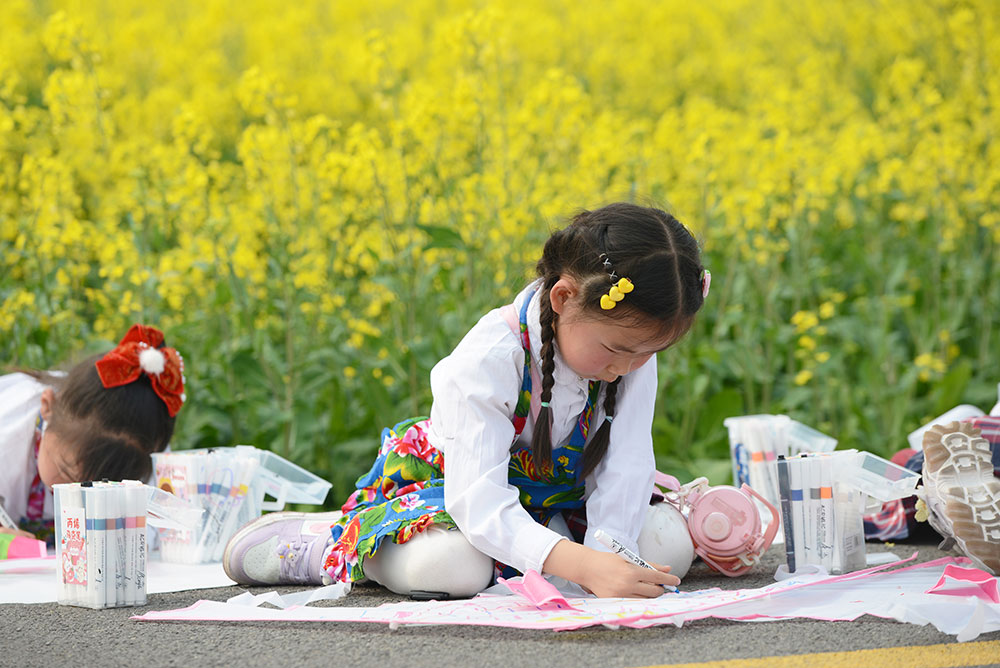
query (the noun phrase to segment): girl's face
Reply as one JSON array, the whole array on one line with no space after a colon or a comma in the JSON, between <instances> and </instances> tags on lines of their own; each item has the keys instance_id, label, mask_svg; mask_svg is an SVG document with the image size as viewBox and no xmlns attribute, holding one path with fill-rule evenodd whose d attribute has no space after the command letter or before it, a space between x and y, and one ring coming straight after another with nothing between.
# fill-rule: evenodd
<instances>
[{"instance_id":1,"label":"girl's face","mask_svg":"<svg viewBox=\"0 0 1000 668\"><path fill-rule=\"evenodd\" d=\"M51 429L47 428L44 432L40 443L37 463L39 476L44 485L50 487L55 484L78 482L76 457L71 443L61 438ZM51 389L46 389L43 393L41 403L41 411L43 419L48 423L51 418L54 395Z\"/></svg>"},{"instance_id":2,"label":"girl's face","mask_svg":"<svg viewBox=\"0 0 1000 668\"><path fill-rule=\"evenodd\" d=\"M588 379L610 382L639 368L658 352L667 348L674 341L662 337L657 326L620 325L609 319L596 319L584 310L579 302L580 292L574 279L564 275L550 290L550 300L554 311L560 315L555 324L556 340L563 359L578 376Z\"/></svg>"},{"instance_id":3,"label":"girl's face","mask_svg":"<svg viewBox=\"0 0 1000 668\"><path fill-rule=\"evenodd\" d=\"M49 487L55 484L75 482L79 481L75 472L76 463L71 446L57 436L51 429L47 429L44 433L40 444L37 463L39 476L42 482Z\"/></svg>"}]
</instances>

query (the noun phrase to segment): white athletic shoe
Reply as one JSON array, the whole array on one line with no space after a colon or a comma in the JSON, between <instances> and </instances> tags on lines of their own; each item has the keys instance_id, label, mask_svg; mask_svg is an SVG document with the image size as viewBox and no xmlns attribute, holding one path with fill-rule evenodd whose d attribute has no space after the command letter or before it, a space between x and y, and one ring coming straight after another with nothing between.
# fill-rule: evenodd
<instances>
[{"instance_id":1,"label":"white athletic shoe","mask_svg":"<svg viewBox=\"0 0 1000 668\"><path fill-rule=\"evenodd\" d=\"M223 555L224 570L229 577L240 584L257 585L298 584L322 584L323 553L332 541L331 526L342 516L341 512L321 513L277 512L267 514L248 523L238 530L228 542Z\"/></svg>"},{"instance_id":2,"label":"white athletic shoe","mask_svg":"<svg viewBox=\"0 0 1000 668\"><path fill-rule=\"evenodd\" d=\"M934 426L923 435L923 449L925 457L923 471L923 497L928 509L928 520L935 529L947 539L952 538L960 549L979 567L996 574L1000 573L1000 480L994 476L989 442L980 436L981 430L965 422L953 422Z\"/></svg>"}]
</instances>

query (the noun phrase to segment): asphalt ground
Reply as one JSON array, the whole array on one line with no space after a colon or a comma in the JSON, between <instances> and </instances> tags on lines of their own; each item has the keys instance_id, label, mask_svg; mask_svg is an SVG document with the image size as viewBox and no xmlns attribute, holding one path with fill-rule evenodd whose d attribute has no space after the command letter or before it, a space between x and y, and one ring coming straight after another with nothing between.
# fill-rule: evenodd
<instances>
[{"instance_id":1,"label":"asphalt ground","mask_svg":"<svg viewBox=\"0 0 1000 668\"><path fill-rule=\"evenodd\" d=\"M0 666L23 667L73 664L83 666L278 666L296 668L312 666L460 666L633 667L732 660L717 666L763 665L928 666L1000 665L1000 631L980 636L975 643L961 643L929 626L918 626L867 616L852 622L801 620L754 623L707 619L676 626L615 630L603 627L564 632L461 626L388 627L382 624L344 623L311 623L135 622L128 618L146 611L182 608L202 599L223 601L245 589L232 587L150 595L144 607L93 610L52 604L0 605ZM686 589L759 587L773 582L773 572L784 559L780 547L771 549L751 573L735 580L714 573L699 561L681 585ZM376 585L360 585L346 598L317 605L375 606L404 599ZM918 562L949 555L930 542L898 544L892 550L902 558L919 551ZM303 588L251 588L252 593L298 591ZM870 543L869 553L883 548Z\"/></svg>"}]
</instances>

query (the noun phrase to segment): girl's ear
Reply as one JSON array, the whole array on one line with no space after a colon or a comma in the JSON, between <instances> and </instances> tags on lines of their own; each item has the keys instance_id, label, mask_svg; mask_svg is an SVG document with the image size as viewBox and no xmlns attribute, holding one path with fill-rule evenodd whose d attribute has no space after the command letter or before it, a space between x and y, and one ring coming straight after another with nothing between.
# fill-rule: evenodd
<instances>
[{"instance_id":1,"label":"girl's ear","mask_svg":"<svg viewBox=\"0 0 1000 668\"><path fill-rule=\"evenodd\" d=\"M567 303L576 298L579 293L579 287L576 281L571 277L563 274L550 290L550 303L553 310L556 314L563 315L566 309Z\"/></svg>"},{"instance_id":2,"label":"girl's ear","mask_svg":"<svg viewBox=\"0 0 1000 668\"><path fill-rule=\"evenodd\" d=\"M45 422L50 422L51 420L53 409L53 405L55 398L54 391L50 388L46 388L41 395L41 399L40 410L42 418Z\"/></svg>"}]
</instances>

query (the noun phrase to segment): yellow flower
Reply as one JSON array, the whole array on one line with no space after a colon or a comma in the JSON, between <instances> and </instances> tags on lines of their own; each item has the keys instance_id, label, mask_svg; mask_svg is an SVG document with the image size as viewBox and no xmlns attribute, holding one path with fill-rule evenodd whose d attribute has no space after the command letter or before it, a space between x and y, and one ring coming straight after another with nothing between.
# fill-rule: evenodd
<instances>
[{"instance_id":1,"label":"yellow flower","mask_svg":"<svg viewBox=\"0 0 1000 668\"><path fill-rule=\"evenodd\" d=\"M795 385L800 386L807 384L813 377L812 371L804 369L800 371L795 375L794 380Z\"/></svg>"},{"instance_id":2,"label":"yellow flower","mask_svg":"<svg viewBox=\"0 0 1000 668\"><path fill-rule=\"evenodd\" d=\"M818 325L819 320L813 312L809 311L798 311L791 317L791 323L795 325L798 333L803 333Z\"/></svg>"}]
</instances>

